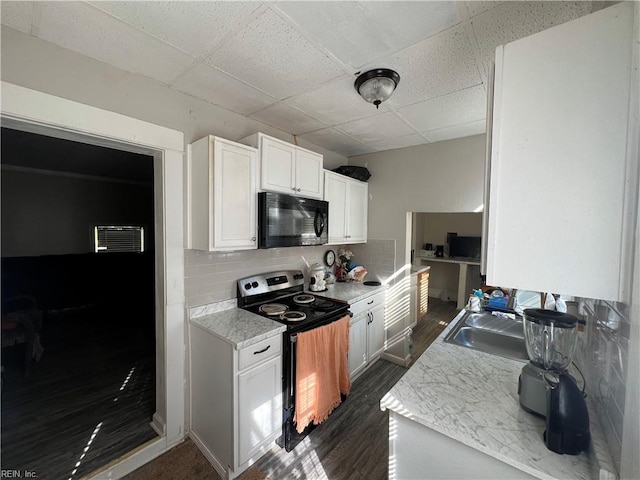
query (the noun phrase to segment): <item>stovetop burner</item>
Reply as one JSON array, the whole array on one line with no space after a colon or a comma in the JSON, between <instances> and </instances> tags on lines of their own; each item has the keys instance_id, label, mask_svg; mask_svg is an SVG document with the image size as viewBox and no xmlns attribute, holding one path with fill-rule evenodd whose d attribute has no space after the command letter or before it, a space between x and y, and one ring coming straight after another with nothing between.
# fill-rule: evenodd
<instances>
[{"instance_id":1,"label":"stovetop burner","mask_svg":"<svg viewBox=\"0 0 640 480\"><path fill-rule=\"evenodd\" d=\"M311 303L315 301L315 297L313 295L307 294L301 294L293 297L293 301L296 303L301 304L307 304Z\"/></svg>"},{"instance_id":2,"label":"stovetop burner","mask_svg":"<svg viewBox=\"0 0 640 480\"><path fill-rule=\"evenodd\" d=\"M305 313L297 311L288 311L279 316L281 320L285 320L291 322L297 322L305 320L307 317Z\"/></svg>"},{"instance_id":3,"label":"stovetop burner","mask_svg":"<svg viewBox=\"0 0 640 480\"><path fill-rule=\"evenodd\" d=\"M269 303L261 305L260 304L259 311L265 314L269 316L273 316L280 315L284 314L288 309L286 305L275 303Z\"/></svg>"}]
</instances>

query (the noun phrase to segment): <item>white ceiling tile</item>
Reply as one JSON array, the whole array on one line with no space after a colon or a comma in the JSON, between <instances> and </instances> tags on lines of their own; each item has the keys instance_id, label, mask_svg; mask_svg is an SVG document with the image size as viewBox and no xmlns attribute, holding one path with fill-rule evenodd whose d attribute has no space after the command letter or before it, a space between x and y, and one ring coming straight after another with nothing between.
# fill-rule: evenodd
<instances>
[{"instance_id":1,"label":"white ceiling tile","mask_svg":"<svg viewBox=\"0 0 640 480\"><path fill-rule=\"evenodd\" d=\"M452 26L460 20L454 2L425 2L405 1L383 2L329 2L323 1L297 2L280 2L276 5L302 28L308 32L332 53L335 57L354 70L377 58L397 51Z\"/></svg>"},{"instance_id":2,"label":"white ceiling tile","mask_svg":"<svg viewBox=\"0 0 640 480\"><path fill-rule=\"evenodd\" d=\"M30 33L33 13L33 2L17 1L0 1L0 17L2 25L5 25L28 34Z\"/></svg>"},{"instance_id":3,"label":"white ceiling tile","mask_svg":"<svg viewBox=\"0 0 640 480\"><path fill-rule=\"evenodd\" d=\"M469 17L473 17L478 15L505 2L503 1L481 0L473 0L464 2L467 6Z\"/></svg>"},{"instance_id":4,"label":"white ceiling tile","mask_svg":"<svg viewBox=\"0 0 640 480\"><path fill-rule=\"evenodd\" d=\"M314 144L332 151L343 151L364 148L364 144L332 128L325 128L301 135L300 138L304 139Z\"/></svg>"},{"instance_id":5,"label":"white ceiling tile","mask_svg":"<svg viewBox=\"0 0 640 480\"><path fill-rule=\"evenodd\" d=\"M477 40L479 52L483 62L482 68L487 72L495 56L496 47L533 34L587 14L599 7L589 2L540 1L542 2L506 2L479 15L471 20L473 30Z\"/></svg>"},{"instance_id":6,"label":"white ceiling tile","mask_svg":"<svg viewBox=\"0 0 640 480\"><path fill-rule=\"evenodd\" d=\"M402 148L424 144L429 143L425 138L418 134L412 134L405 136L392 138L369 144L376 151L382 151L394 149Z\"/></svg>"},{"instance_id":7,"label":"white ceiling tile","mask_svg":"<svg viewBox=\"0 0 640 480\"><path fill-rule=\"evenodd\" d=\"M429 139L430 142L435 142L476 135L486 133L486 120L480 120L478 121L460 125L456 125L426 132L423 132L423 136Z\"/></svg>"},{"instance_id":8,"label":"white ceiling tile","mask_svg":"<svg viewBox=\"0 0 640 480\"><path fill-rule=\"evenodd\" d=\"M228 40L205 61L210 64L221 69L278 98L283 99L312 88L344 74L343 70L323 52L305 38L292 26L271 10L267 10L255 20L245 29Z\"/></svg>"},{"instance_id":9,"label":"white ceiling tile","mask_svg":"<svg viewBox=\"0 0 640 480\"><path fill-rule=\"evenodd\" d=\"M368 154L377 151L368 145L365 145L361 144L361 145L350 147L342 148L335 151L335 152L346 157Z\"/></svg>"},{"instance_id":10,"label":"white ceiling tile","mask_svg":"<svg viewBox=\"0 0 640 480\"><path fill-rule=\"evenodd\" d=\"M419 132L423 132L457 124L463 124L484 119L486 115L486 94L483 86L477 86L445 96L432 99L399 109L397 113L407 121Z\"/></svg>"},{"instance_id":11,"label":"white ceiling tile","mask_svg":"<svg viewBox=\"0 0 640 480\"><path fill-rule=\"evenodd\" d=\"M400 76L400 81L396 90L388 101L391 105L397 108L464 89L482 83L482 81L469 40L462 26L457 26L403 50L387 59L377 66L394 69ZM374 67L373 63L365 68Z\"/></svg>"},{"instance_id":12,"label":"white ceiling tile","mask_svg":"<svg viewBox=\"0 0 640 480\"><path fill-rule=\"evenodd\" d=\"M200 64L177 80L172 87L178 90L240 114L249 115L277 102L277 100L250 86L208 65Z\"/></svg>"},{"instance_id":13,"label":"white ceiling tile","mask_svg":"<svg viewBox=\"0 0 640 480\"><path fill-rule=\"evenodd\" d=\"M408 135L416 132L393 113L389 112L350 122L335 127L339 130L351 136L364 143L374 142L394 137Z\"/></svg>"},{"instance_id":14,"label":"white ceiling tile","mask_svg":"<svg viewBox=\"0 0 640 480\"><path fill-rule=\"evenodd\" d=\"M38 35L43 39L122 69L144 75L164 83L169 83L193 61L189 56L162 42L138 31L88 4L77 2L51 2L42 5L42 12Z\"/></svg>"},{"instance_id":15,"label":"white ceiling tile","mask_svg":"<svg viewBox=\"0 0 640 480\"><path fill-rule=\"evenodd\" d=\"M326 125L304 113L282 102L279 102L250 116L255 119L290 133L297 135L326 127Z\"/></svg>"},{"instance_id":16,"label":"white ceiling tile","mask_svg":"<svg viewBox=\"0 0 640 480\"><path fill-rule=\"evenodd\" d=\"M380 112L389 111L383 102L377 111L374 105L365 101L357 92L354 87L355 77L346 75L329 82L309 92L297 95L286 100L286 103L293 105L329 125L338 125L353 120L375 115Z\"/></svg>"},{"instance_id":17,"label":"white ceiling tile","mask_svg":"<svg viewBox=\"0 0 640 480\"><path fill-rule=\"evenodd\" d=\"M261 2L231 1L114 1L101 2L90 2L99 8L148 33L196 57L205 54L221 41L227 34L243 25L248 17L260 6Z\"/></svg>"}]
</instances>

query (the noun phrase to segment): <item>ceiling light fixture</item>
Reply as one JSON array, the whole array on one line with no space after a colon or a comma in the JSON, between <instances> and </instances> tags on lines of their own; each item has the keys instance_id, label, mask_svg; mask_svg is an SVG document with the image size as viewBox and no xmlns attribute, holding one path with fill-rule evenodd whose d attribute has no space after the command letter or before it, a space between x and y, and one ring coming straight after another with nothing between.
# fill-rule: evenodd
<instances>
[{"instance_id":1,"label":"ceiling light fixture","mask_svg":"<svg viewBox=\"0 0 640 480\"><path fill-rule=\"evenodd\" d=\"M366 101L374 104L378 108L381 103L389 98L399 83L400 77L398 73L389 69L373 69L359 75L356 80L354 85L356 90L362 97Z\"/></svg>"}]
</instances>

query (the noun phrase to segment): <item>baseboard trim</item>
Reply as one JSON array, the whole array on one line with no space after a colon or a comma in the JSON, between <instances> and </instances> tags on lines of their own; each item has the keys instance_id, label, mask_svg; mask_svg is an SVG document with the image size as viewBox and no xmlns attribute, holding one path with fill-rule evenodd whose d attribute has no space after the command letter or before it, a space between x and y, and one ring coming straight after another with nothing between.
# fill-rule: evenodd
<instances>
[{"instance_id":1,"label":"baseboard trim","mask_svg":"<svg viewBox=\"0 0 640 480\"><path fill-rule=\"evenodd\" d=\"M188 435L201 452L205 457L211 464L218 474L224 479L230 478L229 471L226 470L222 465L209 450L195 432L191 430Z\"/></svg>"},{"instance_id":2,"label":"baseboard trim","mask_svg":"<svg viewBox=\"0 0 640 480\"><path fill-rule=\"evenodd\" d=\"M411 362L412 356L409 354L404 358L384 352L381 356L381 358L392 363L397 364L406 368L408 367Z\"/></svg>"},{"instance_id":3,"label":"baseboard trim","mask_svg":"<svg viewBox=\"0 0 640 480\"><path fill-rule=\"evenodd\" d=\"M150 424L151 428L161 437L165 435L166 429L166 424L163 418L159 416L157 412L153 414L152 421Z\"/></svg>"}]
</instances>

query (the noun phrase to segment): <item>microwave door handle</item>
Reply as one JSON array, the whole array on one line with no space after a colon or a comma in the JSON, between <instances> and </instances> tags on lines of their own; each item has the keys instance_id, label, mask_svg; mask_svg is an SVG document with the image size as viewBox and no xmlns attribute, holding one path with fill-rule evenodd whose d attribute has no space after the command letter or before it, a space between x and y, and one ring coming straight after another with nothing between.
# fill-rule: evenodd
<instances>
[{"instance_id":1,"label":"microwave door handle","mask_svg":"<svg viewBox=\"0 0 640 480\"><path fill-rule=\"evenodd\" d=\"M319 208L315 211L314 226L315 233L317 237L320 237L324 231L325 223L324 215Z\"/></svg>"}]
</instances>

